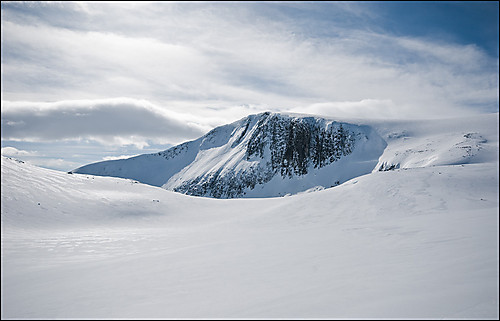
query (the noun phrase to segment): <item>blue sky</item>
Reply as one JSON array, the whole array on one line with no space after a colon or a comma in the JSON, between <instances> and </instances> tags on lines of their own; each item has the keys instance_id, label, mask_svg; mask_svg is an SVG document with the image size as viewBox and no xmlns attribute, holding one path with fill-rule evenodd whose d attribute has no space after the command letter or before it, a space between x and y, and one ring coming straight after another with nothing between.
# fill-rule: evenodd
<instances>
[{"instance_id":1,"label":"blue sky","mask_svg":"<svg viewBox=\"0 0 500 321\"><path fill-rule=\"evenodd\" d=\"M23 159L42 166L67 171L90 162L158 151L190 139L195 139L214 127L262 111L288 111L340 117L395 118L438 118L498 111L498 46L499 33L498 2L230 2L175 3L163 2L7 2L2 3L2 154Z\"/></svg>"}]
</instances>

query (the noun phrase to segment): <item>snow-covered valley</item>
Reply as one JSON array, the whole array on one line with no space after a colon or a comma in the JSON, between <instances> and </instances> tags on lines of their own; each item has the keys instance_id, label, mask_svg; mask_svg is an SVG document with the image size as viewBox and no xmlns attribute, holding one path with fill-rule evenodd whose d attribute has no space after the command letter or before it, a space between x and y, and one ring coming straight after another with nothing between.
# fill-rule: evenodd
<instances>
[{"instance_id":1,"label":"snow-covered valley","mask_svg":"<svg viewBox=\"0 0 500 321\"><path fill-rule=\"evenodd\" d=\"M2 319L37 318L371 318L499 319L499 230L498 113L465 119L394 122L375 121L370 124L387 145L368 173L349 179L336 187L284 197L236 199L215 199L184 195L128 179L66 173L40 168L2 156Z\"/></svg>"}]
</instances>

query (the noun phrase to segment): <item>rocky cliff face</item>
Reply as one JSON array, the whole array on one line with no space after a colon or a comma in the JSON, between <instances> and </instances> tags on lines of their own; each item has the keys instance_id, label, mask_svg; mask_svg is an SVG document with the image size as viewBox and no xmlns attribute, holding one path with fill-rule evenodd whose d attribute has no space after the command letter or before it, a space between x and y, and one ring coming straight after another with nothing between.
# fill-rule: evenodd
<instances>
[{"instance_id":1,"label":"rocky cliff face","mask_svg":"<svg viewBox=\"0 0 500 321\"><path fill-rule=\"evenodd\" d=\"M265 113L259 120L247 146L246 154L248 160L254 155L263 159L265 154L264 149L268 148L271 156L270 165L274 171L278 172L283 176L304 175L308 174L308 169L312 164L316 169L325 166L351 153L354 147L356 133L344 128L342 124L326 124L314 118L295 118L283 117L276 114L272 115Z\"/></svg>"},{"instance_id":2,"label":"rocky cliff face","mask_svg":"<svg viewBox=\"0 0 500 321\"><path fill-rule=\"evenodd\" d=\"M278 114L263 113L256 118L250 116L243 124L243 129L235 138L231 144L233 148L241 144L244 151L244 160L254 163L241 171L225 171L223 166L208 175L201 175L191 180L185 181L178 186L171 188L175 191L192 195L225 198L241 197L248 189L252 190L257 185L265 184L276 176L283 178L291 178L307 175L311 168L320 168L328 165L351 153L355 146L356 137L360 138L361 134L347 129L340 123L327 123L312 117L304 118L285 117Z\"/></svg>"},{"instance_id":3,"label":"rocky cliff face","mask_svg":"<svg viewBox=\"0 0 500 321\"><path fill-rule=\"evenodd\" d=\"M373 169L385 146L385 142L368 127L340 122L317 117L304 117L266 112L256 115L251 115L237 122L216 128L197 140L179 145L160 153L140 156L126 160L96 163L75 170L76 173L82 173L130 178L146 183L152 182L169 190L196 196L222 198L279 196L321 186L326 188L337 185L353 177L368 173ZM149 171L154 171L157 176L151 175Z\"/></svg>"}]
</instances>

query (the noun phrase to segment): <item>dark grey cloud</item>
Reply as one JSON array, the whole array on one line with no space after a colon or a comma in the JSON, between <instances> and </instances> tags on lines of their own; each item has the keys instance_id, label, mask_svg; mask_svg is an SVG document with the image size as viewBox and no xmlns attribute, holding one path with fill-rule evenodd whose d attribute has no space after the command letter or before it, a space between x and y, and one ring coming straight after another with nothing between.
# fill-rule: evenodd
<instances>
[{"instance_id":1,"label":"dark grey cloud","mask_svg":"<svg viewBox=\"0 0 500 321\"><path fill-rule=\"evenodd\" d=\"M81 3L74 2L58 1L51 2L45 1L6 1L1 3L2 13L2 19L13 21L19 23L35 25L40 24L47 24L58 27L71 29L76 28L81 28L89 23L89 17Z\"/></svg>"},{"instance_id":2,"label":"dark grey cloud","mask_svg":"<svg viewBox=\"0 0 500 321\"><path fill-rule=\"evenodd\" d=\"M103 143L126 144L143 144L147 140L167 142L178 142L199 137L208 129L182 119L178 116L171 113L169 114L149 102L130 99L119 98L115 99L79 101L65 101L54 103L3 102L2 109L2 140L51 141L74 139L93 139Z\"/></svg>"}]
</instances>

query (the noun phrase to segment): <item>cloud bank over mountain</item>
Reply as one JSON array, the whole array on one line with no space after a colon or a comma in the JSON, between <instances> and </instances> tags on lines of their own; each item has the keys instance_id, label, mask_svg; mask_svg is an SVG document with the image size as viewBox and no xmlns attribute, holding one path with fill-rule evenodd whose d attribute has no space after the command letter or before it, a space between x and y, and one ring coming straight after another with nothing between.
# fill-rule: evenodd
<instances>
[{"instance_id":1,"label":"cloud bank over mountain","mask_svg":"<svg viewBox=\"0 0 500 321\"><path fill-rule=\"evenodd\" d=\"M174 113L165 111L146 101L120 98L122 99L67 101L51 103L11 102L4 103L2 110L2 138L10 140L45 141L55 140L88 139L97 141L103 144L133 145L147 145L146 140L153 140L173 142L180 142L185 139L198 137L209 128L198 125L181 118Z\"/></svg>"}]
</instances>

